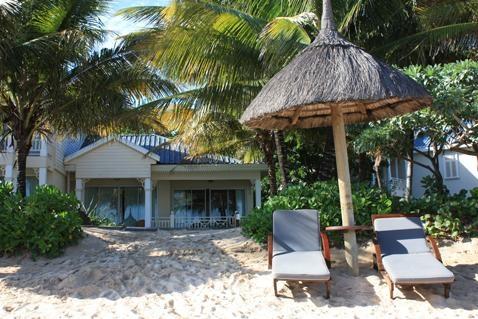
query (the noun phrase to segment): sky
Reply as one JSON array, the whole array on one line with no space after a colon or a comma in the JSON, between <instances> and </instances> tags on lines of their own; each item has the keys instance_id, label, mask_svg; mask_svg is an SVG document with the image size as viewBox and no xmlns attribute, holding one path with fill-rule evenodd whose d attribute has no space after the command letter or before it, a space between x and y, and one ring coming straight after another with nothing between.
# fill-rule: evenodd
<instances>
[{"instance_id":1,"label":"sky","mask_svg":"<svg viewBox=\"0 0 478 319\"><path fill-rule=\"evenodd\" d=\"M107 47L112 47L116 40L114 40L118 37L137 30L145 26L144 24L127 21L118 16L113 15L119 10L128 7L153 5L160 6L164 6L168 4L170 0L115 0L112 4L109 14L103 17L102 19L106 29L112 31L115 33L108 37L105 42L102 46Z\"/></svg>"}]
</instances>

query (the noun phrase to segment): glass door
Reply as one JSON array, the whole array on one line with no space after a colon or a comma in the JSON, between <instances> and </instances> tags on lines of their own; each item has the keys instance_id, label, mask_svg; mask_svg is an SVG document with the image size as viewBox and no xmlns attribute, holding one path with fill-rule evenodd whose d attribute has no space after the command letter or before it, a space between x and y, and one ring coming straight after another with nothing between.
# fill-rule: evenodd
<instances>
[{"instance_id":1,"label":"glass door","mask_svg":"<svg viewBox=\"0 0 478 319\"><path fill-rule=\"evenodd\" d=\"M228 191L226 190L211 190L210 203L210 216L215 217L223 217L228 216L229 209L228 200Z\"/></svg>"},{"instance_id":2,"label":"glass door","mask_svg":"<svg viewBox=\"0 0 478 319\"><path fill-rule=\"evenodd\" d=\"M117 225L121 225L143 227L145 222L144 197L144 189L141 187L87 187L85 195L85 205L88 211L94 211L98 216L106 218L113 223Z\"/></svg>"},{"instance_id":3,"label":"glass door","mask_svg":"<svg viewBox=\"0 0 478 319\"><path fill-rule=\"evenodd\" d=\"M144 227L145 219L144 196L144 191L142 187L126 187L122 189L122 201L123 221L124 225L129 226Z\"/></svg>"},{"instance_id":4,"label":"glass door","mask_svg":"<svg viewBox=\"0 0 478 319\"><path fill-rule=\"evenodd\" d=\"M85 205L88 211L94 211L100 217L106 218L110 221L116 224L121 224L123 220L122 218L122 214L119 214L120 209L120 204L119 197L120 193L118 188L108 187L87 187L85 195Z\"/></svg>"}]
</instances>

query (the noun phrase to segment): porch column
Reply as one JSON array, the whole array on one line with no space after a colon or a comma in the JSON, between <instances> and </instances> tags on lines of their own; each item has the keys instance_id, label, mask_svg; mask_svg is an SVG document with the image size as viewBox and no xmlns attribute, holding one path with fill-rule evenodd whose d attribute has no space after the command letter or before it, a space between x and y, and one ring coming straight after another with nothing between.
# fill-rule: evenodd
<instances>
[{"instance_id":1,"label":"porch column","mask_svg":"<svg viewBox=\"0 0 478 319\"><path fill-rule=\"evenodd\" d=\"M151 228L152 226L152 182L151 178L145 178L144 181L145 201L145 206L144 204L145 210L145 228Z\"/></svg>"},{"instance_id":2,"label":"porch column","mask_svg":"<svg viewBox=\"0 0 478 319\"><path fill-rule=\"evenodd\" d=\"M46 137L42 137L41 140L40 152L40 156L48 156L48 146L47 139ZM41 186L41 183L40 184Z\"/></svg>"},{"instance_id":3,"label":"porch column","mask_svg":"<svg viewBox=\"0 0 478 319\"><path fill-rule=\"evenodd\" d=\"M75 187L76 198L82 203L84 203L84 183L83 179L77 177Z\"/></svg>"},{"instance_id":4,"label":"porch column","mask_svg":"<svg viewBox=\"0 0 478 319\"><path fill-rule=\"evenodd\" d=\"M40 167L38 172L39 176L38 174L39 185L46 185L47 183L47 171L48 171L46 167Z\"/></svg>"},{"instance_id":5,"label":"porch column","mask_svg":"<svg viewBox=\"0 0 478 319\"><path fill-rule=\"evenodd\" d=\"M258 208L260 207L262 203L261 194L261 181L260 179L256 179L255 182L255 197L256 207Z\"/></svg>"}]
</instances>

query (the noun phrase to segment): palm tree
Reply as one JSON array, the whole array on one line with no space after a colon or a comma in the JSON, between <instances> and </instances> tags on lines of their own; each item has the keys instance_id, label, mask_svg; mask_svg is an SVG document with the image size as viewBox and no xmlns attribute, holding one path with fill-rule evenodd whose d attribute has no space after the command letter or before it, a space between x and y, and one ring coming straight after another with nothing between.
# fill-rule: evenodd
<instances>
[{"instance_id":1,"label":"palm tree","mask_svg":"<svg viewBox=\"0 0 478 319\"><path fill-rule=\"evenodd\" d=\"M66 134L75 132L108 134L122 128L160 128L160 123L150 114L155 112L152 104L140 105L146 97L156 98L175 92L174 86L166 81L140 61L127 46L121 45L112 49L106 49L96 52L92 49L101 42L106 34L98 17L107 9L110 0L49 0L41 1L25 0L0 4L0 23L2 30L0 37L0 118L3 124L3 136L12 135L16 152L18 175L17 181L19 194L25 195L25 187L26 159L35 135L47 135L53 131Z\"/></svg>"},{"instance_id":2,"label":"palm tree","mask_svg":"<svg viewBox=\"0 0 478 319\"><path fill-rule=\"evenodd\" d=\"M174 0L166 7L136 7L123 10L119 13L134 21L148 21L151 27L131 35L128 40L142 58L156 66L166 76L193 89L189 92L176 96L172 101L181 105L198 113L224 113L237 118L259 91L264 83L313 40L318 31L321 0L286 0L282 1L268 0L208 1ZM469 53L463 48L473 48L476 44L477 16L470 13L470 8L476 11L476 2L458 1L453 4L448 1L413 1L405 0L379 1L341 0L334 3L334 10L341 32L358 44L392 62L405 64L411 61L426 63ZM445 8L453 5L456 21L446 18ZM424 52L433 52L425 56ZM268 149L265 144L262 149Z\"/></svg>"}]
</instances>

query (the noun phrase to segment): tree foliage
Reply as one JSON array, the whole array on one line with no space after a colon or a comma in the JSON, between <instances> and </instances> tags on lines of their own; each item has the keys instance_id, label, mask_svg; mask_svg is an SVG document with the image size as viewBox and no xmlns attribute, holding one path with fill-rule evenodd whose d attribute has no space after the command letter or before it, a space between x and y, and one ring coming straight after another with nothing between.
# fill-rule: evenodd
<instances>
[{"instance_id":1,"label":"tree foliage","mask_svg":"<svg viewBox=\"0 0 478 319\"><path fill-rule=\"evenodd\" d=\"M476 85L476 79L478 75L478 62L466 60L461 62L423 67L419 66L410 66L403 71L424 85L434 98L432 107L410 114L376 123L371 123L353 142L356 152L365 152L372 156L379 154L385 158L397 158L407 160L428 170L434 177L438 185L440 192L445 191L443 187L443 179L440 169L439 159L445 150L450 150L474 156L478 156L477 138L478 92ZM410 150L423 156L426 160L422 161L410 157ZM418 139L422 144L415 143Z\"/></svg>"},{"instance_id":2,"label":"tree foliage","mask_svg":"<svg viewBox=\"0 0 478 319\"><path fill-rule=\"evenodd\" d=\"M59 134L81 132L86 133L107 134L125 127L140 129L155 127L159 129L161 125L155 116L153 104L141 105L146 97L155 98L173 93L176 88L141 61L136 56L127 46L123 45L110 49L94 50L106 34L99 16L104 13L110 3L110 0L54 0L40 1L24 0L0 3L0 24L2 31L0 35L0 119L3 125L2 136L12 135L17 156L18 191L25 196L25 181L26 159L35 134L47 136L54 131Z\"/></svg>"},{"instance_id":3,"label":"tree foliage","mask_svg":"<svg viewBox=\"0 0 478 319\"><path fill-rule=\"evenodd\" d=\"M168 100L177 107L193 112L194 116L190 120L200 132L198 124L208 125L206 119L221 113L237 119L266 82L314 39L320 28L322 1L313 0L255 1L250 0L228 1L185 1L172 1L167 7L132 7L118 13L133 21L146 21L150 23L146 29L128 36L128 40L138 53L167 76L185 85L185 91ZM411 62L421 64L453 60L466 56L472 56L478 28L476 13L477 3L466 1L451 2L447 1L363 1L341 0L334 2L334 15L341 32L353 42L392 63L406 65ZM313 151L324 150L323 154L317 154L307 159L311 165L303 170L293 168L294 164L289 165L291 174L308 178L329 175L332 150L328 145L327 130L322 138L318 138L322 143ZM303 145L300 139L302 134L288 133L287 140L293 145ZM227 145L224 152L231 153L231 144L218 140L217 145ZM289 159L306 158L307 154L295 153ZM361 154L357 158L360 168L365 163ZM192 146L200 144L193 141L191 134L186 133ZM245 154L243 147L252 143L238 147L238 155ZM448 15L453 8L453 19ZM326 166L326 174L320 170ZM269 149L262 144L261 150ZM215 147L216 152L222 151Z\"/></svg>"}]
</instances>

